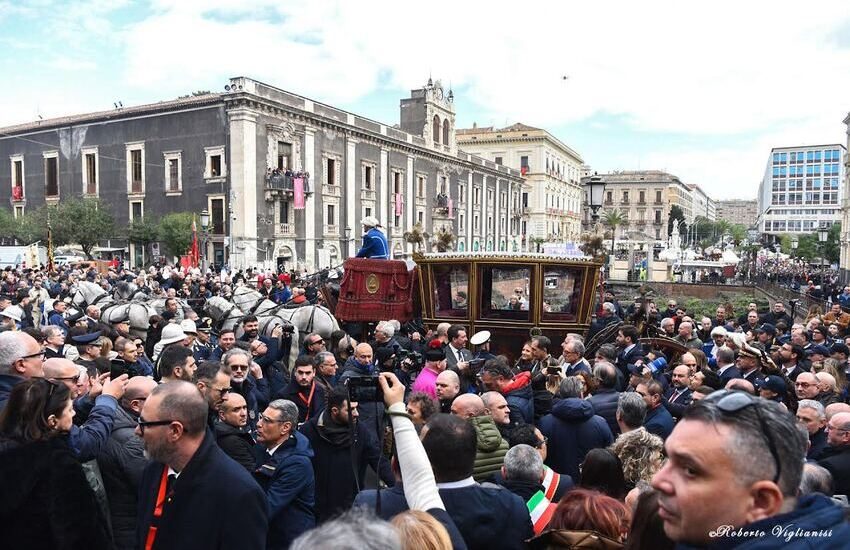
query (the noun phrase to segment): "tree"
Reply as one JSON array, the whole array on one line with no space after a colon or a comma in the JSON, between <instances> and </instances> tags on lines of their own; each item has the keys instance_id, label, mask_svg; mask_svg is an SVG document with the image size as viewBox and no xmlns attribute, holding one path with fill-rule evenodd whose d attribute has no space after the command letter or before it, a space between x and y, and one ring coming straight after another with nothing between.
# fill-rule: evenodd
<instances>
[{"instance_id":1,"label":"tree","mask_svg":"<svg viewBox=\"0 0 850 550\"><path fill-rule=\"evenodd\" d=\"M739 247L743 241L747 239L747 230L745 226L741 224L735 224L731 225L728 232L735 247Z\"/></svg>"},{"instance_id":2,"label":"tree","mask_svg":"<svg viewBox=\"0 0 850 550\"><path fill-rule=\"evenodd\" d=\"M133 220L128 227L127 234L128 240L142 245L146 258L148 252L149 246L159 238L159 229L157 223L146 218L142 217Z\"/></svg>"},{"instance_id":3,"label":"tree","mask_svg":"<svg viewBox=\"0 0 850 550\"><path fill-rule=\"evenodd\" d=\"M716 241L717 235L717 228L715 222L710 221L709 219L703 216L697 216L694 221L695 241L699 242L706 241L710 241L709 245L712 244Z\"/></svg>"},{"instance_id":4,"label":"tree","mask_svg":"<svg viewBox=\"0 0 850 550\"><path fill-rule=\"evenodd\" d=\"M456 238L451 228L442 225L433 235L433 244L436 248L438 252L446 252L452 249Z\"/></svg>"},{"instance_id":5,"label":"tree","mask_svg":"<svg viewBox=\"0 0 850 550\"><path fill-rule=\"evenodd\" d=\"M428 233L426 232L421 224L417 222L410 231L404 232L403 237L407 243L413 244L414 251L419 251L423 243L425 243L429 237Z\"/></svg>"},{"instance_id":6,"label":"tree","mask_svg":"<svg viewBox=\"0 0 850 550\"><path fill-rule=\"evenodd\" d=\"M715 242L722 240L724 236L728 235L730 231L732 226L729 222L724 219L719 219L714 224L714 234Z\"/></svg>"},{"instance_id":7,"label":"tree","mask_svg":"<svg viewBox=\"0 0 850 550\"><path fill-rule=\"evenodd\" d=\"M827 241L823 244L825 252L824 257L831 263L838 263L840 258L840 238L841 230L840 223L837 222L832 224L829 229Z\"/></svg>"},{"instance_id":8,"label":"tree","mask_svg":"<svg viewBox=\"0 0 850 550\"><path fill-rule=\"evenodd\" d=\"M603 224L611 229L611 234L612 242L616 237L616 229L625 223L625 218L624 214L618 210L610 210L605 212L602 220Z\"/></svg>"},{"instance_id":9,"label":"tree","mask_svg":"<svg viewBox=\"0 0 850 550\"><path fill-rule=\"evenodd\" d=\"M36 210L26 213L17 219L14 231L14 236L17 241L22 244L30 244L40 240L46 243L47 235L47 228L46 219L47 207L44 206ZM66 243L58 243L60 245Z\"/></svg>"},{"instance_id":10,"label":"tree","mask_svg":"<svg viewBox=\"0 0 850 550\"><path fill-rule=\"evenodd\" d=\"M17 222L12 213L8 210L4 208L0 208L0 238L8 244L12 244L10 241L14 239Z\"/></svg>"},{"instance_id":11,"label":"tree","mask_svg":"<svg viewBox=\"0 0 850 550\"><path fill-rule=\"evenodd\" d=\"M192 213L186 212L166 214L159 223L158 230L158 236L171 256L179 256L186 254L192 242Z\"/></svg>"},{"instance_id":12,"label":"tree","mask_svg":"<svg viewBox=\"0 0 850 550\"><path fill-rule=\"evenodd\" d=\"M683 212L681 208L677 205L673 205L671 208L668 219L668 236L673 234L673 230L674 224L678 224L684 221L685 217ZM680 233L683 231L680 229Z\"/></svg>"},{"instance_id":13,"label":"tree","mask_svg":"<svg viewBox=\"0 0 850 550\"><path fill-rule=\"evenodd\" d=\"M92 250L100 241L111 237L114 230L114 219L107 208L96 198L73 198L62 202L58 206L55 213L51 211L51 228L55 227L62 241L78 244L82 249L88 259L93 259Z\"/></svg>"}]
</instances>

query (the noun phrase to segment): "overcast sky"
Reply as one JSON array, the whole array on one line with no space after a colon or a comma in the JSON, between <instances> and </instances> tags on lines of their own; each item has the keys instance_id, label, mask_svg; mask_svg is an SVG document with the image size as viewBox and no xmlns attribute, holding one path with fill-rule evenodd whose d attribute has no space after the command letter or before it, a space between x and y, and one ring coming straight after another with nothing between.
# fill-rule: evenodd
<instances>
[{"instance_id":1,"label":"overcast sky","mask_svg":"<svg viewBox=\"0 0 850 550\"><path fill-rule=\"evenodd\" d=\"M667 2L403 1L180 0L174 1L85 0L81 2L0 0L0 66L5 82L0 93L0 125L107 108L120 99L126 105L169 99L196 90L222 91L229 77L245 75L388 124L398 123L399 100L432 76L453 85L459 126L524 123L545 128L580 153L593 170L663 169L702 186L715 199L754 198L772 146L847 143L846 128L841 122L850 110L850 3L845 1L793 2Z\"/></svg>"}]
</instances>

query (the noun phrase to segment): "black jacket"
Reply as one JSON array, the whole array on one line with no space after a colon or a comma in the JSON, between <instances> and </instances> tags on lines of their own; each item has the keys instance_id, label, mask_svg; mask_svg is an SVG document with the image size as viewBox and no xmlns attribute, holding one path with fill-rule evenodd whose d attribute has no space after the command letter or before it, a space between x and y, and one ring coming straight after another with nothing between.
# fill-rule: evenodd
<instances>
[{"instance_id":1,"label":"black jacket","mask_svg":"<svg viewBox=\"0 0 850 550\"><path fill-rule=\"evenodd\" d=\"M325 393L323 387L314 380L313 386L314 388L309 407L305 401L310 398L309 392L305 393L300 392L301 388L295 381L292 381L275 396L275 399L285 399L291 401L297 406L299 413L299 423L302 423L318 415L325 407Z\"/></svg>"},{"instance_id":2,"label":"black jacket","mask_svg":"<svg viewBox=\"0 0 850 550\"><path fill-rule=\"evenodd\" d=\"M21 445L7 440L0 440L0 486L2 490L0 501L0 549L71 549L90 550L111 548L106 519L102 517L93 492L80 465L64 437Z\"/></svg>"},{"instance_id":3,"label":"black jacket","mask_svg":"<svg viewBox=\"0 0 850 550\"><path fill-rule=\"evenodd\" d=\"M595 414L593 405L587 400L576 398L567 398L559 401L553 406L552 413L541 419L539 429L549 439L546 464L556 471L570 475L573 479L577 479L580 465L588 451L595 448L604 448L613 443L614 438L605 420L601 417Z\"/></svg>"},{"instance_id":4,"label":"black jacket","mask_svg":"<svg viewBox=\"0 0 850 550\"><path fill-rule=\"evenodd\" d=\"M318 524L350 507L357 493L357 486L364 487L366 466L369 465L389 487L395 485L395 478L390 467L389 460L381 456L381 450L371 431L358 421L355 428L357 440L353 454L350 444L335 444L325 434L323 427L329 415L325 412L311 419L301 427L300 431L310 441L314 454L312 459L315 478L315 511ZM352 453L356 461L356 467L352 462Z\"/></svg>"},{"instance_id":5,"label":"black jacket","mask_svg":"<svg viewBox=\"0 0 850 550\"><path fill-rule=\"evenodd\" d=\"M255 445L255 441L247 427L241 429L232 426L222 421L215 423L215 435L217 444L225 454L244 467L249 472L253 474L256 464L254 449Z\"/></svg>"},{"instance_id":6,"label":"black jacket","mask_svg":"<svg viewBox=\"0 0 850 550\"><path fill-rule=\"evenodd\" d=\"M113 429L109 438L97 458L108 499L114 541L117 549L135 549L137 507L139 484L144 470L148 463L144 455L144 443L134 432L138 421L120 406L116 411Z\"/></svg>"},{"instance_id":7,"label":"black jacket","mask_svg":"<svg viewBox=\"0 0 850 550\"><path fill-rule=\"evenodd\" d=\"M834 487L834 494L841 495L850 495L850 446L838 448L828 446L822 453L822 457L818 462L820 465L829 470L833 477Z\"/></svg>"},{"instance_id":8,"label":"black jacket","mask_svg":"<svg viewBox=\"0 0 850 550\"><path fill-rule=\"evenodd\" d=\"M533 529L526 503L518 496L508 490L492 484L476 484L465 487L438 490L448 514L453 520L470 550L477 549L485 549L492 550L525 548L524 541L533 536Z\"/></svg>"},{"instance_id":9,"label":"black jacket","mask_svg":"<svg viewBox=\"0 0 850 550\"><path fill-rule=\"evenodd\" d=\"M616 412L618 404L619 392L613 389L599 388L592 396L587 399L593 406L594 413L605 419L613 435L619 434L620 430L616 418Z\"/></svg>"},{"instance_id":10,"label":"black jacket","mask_svg":"<svg viewBox=\"0 0 850 550\"><path fill-rule=\"evenodd\" d=\"M201 550L238 548L242 550L265 550L268 525L268 507L265 493L248 472L225 454L215 443L212 434L207 432L200 447L172 485L172 497L160 519L154 547L155 550ZM144 548L152 518L161 478L166 465L154 461L146 469L142 477L139 499L139 517L137 533L138 548Z\"/></svg>"}]
</instances>

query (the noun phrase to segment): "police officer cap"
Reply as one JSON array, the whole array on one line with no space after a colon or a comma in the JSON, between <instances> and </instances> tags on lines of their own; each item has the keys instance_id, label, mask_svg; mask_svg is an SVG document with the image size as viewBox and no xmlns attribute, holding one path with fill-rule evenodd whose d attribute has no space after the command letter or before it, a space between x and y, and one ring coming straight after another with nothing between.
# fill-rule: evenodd
<instances>
[{"instance_id":1,"label":"police officer cap","mask_svg":"<svg viewBox=\"0 0 850 550\"><path fill-rule=\"evenodd\" d=\"M818 354L824 357L830 357L830 349L823 345L816 345L811 347L808 351L809 356L813 355Z\"/></svg>"},{"instance_id":2,"label":"police officer cap","mask_svg":"<svg viewBox=\"0 0 850 550\"><path fill-rule=\"evenodd\" d=\"M489 341L491 336L490 332L486 330L481 330L483 331L476 332L469 340L471 344L477 346L485 343Z\"/></svg>"},{"instance_id":3,"label":"police officer cap","mask_svg":"<svg viewBox=\"0 0 850 550\"><path fill-rule=\"evenodd\" d=\"M87 344L91 344L97 340L101 335L101 331L95 331L97 332L83 334L71 337L71 340L76 344L86 345Z\"/></svg>"},{"instance_id":4,"label":"police officer cap","mask_svg":"<svg viewBox=\"0 0 850 550\"><path fill-rule=\"evenodd\" d=\"M850 356L850 348L846 344L840 342L834 343L831 348L831 353L840 353L846 356Z\"/></svg>"}]
</instances>

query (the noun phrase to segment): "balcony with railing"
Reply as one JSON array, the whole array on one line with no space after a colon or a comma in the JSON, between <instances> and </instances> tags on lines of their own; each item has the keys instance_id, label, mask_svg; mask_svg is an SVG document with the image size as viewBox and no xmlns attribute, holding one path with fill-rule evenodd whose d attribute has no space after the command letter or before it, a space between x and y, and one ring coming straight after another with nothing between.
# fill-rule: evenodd
<instances>
[{"instance_id":1,"label":"balcony with railing","mask_svg":"<svg viewBox=\"0 0 850 550\"><path fill-rule=\"evenodd\" d=\"M333 225L325 224L323 227L323 232L325 236L339 236L339 225Z\"/></svg>"},{"instance_id":2,"label":"balcony with railing","mask_svg":"<svg viewBox=\"0 0 850 550\"><path fill-rule=\"evenodd\" d=\"M274 171L266 175L265 180L265 186L266 190L281 193L285 195L294 194L294 183L293 178L285 176L282 172Z\"/></svg>"},{"instance_id":3,"label":"balcony with railing","mask_svg":"<svg viewBox=\"0 0 850 550\"><path fill-rule=\"evenodd\" d=\"M372 201L376 201L376 193L374 189L364 188L361 191L360 196L361 200Z\"/></svg>"},{"instance_id":4,"label":"balcony with railing","mask_svg":"<svg viewBox=\"0 0 850 550\"><path fill-rule=\"evenodd\" d=\"M294 238L296 235L295 224L289 223L279 223L275 225L275 237L286 238ZM337 227L335 226L326 226L329 227Z\"/></svg>"}]
</instances>

